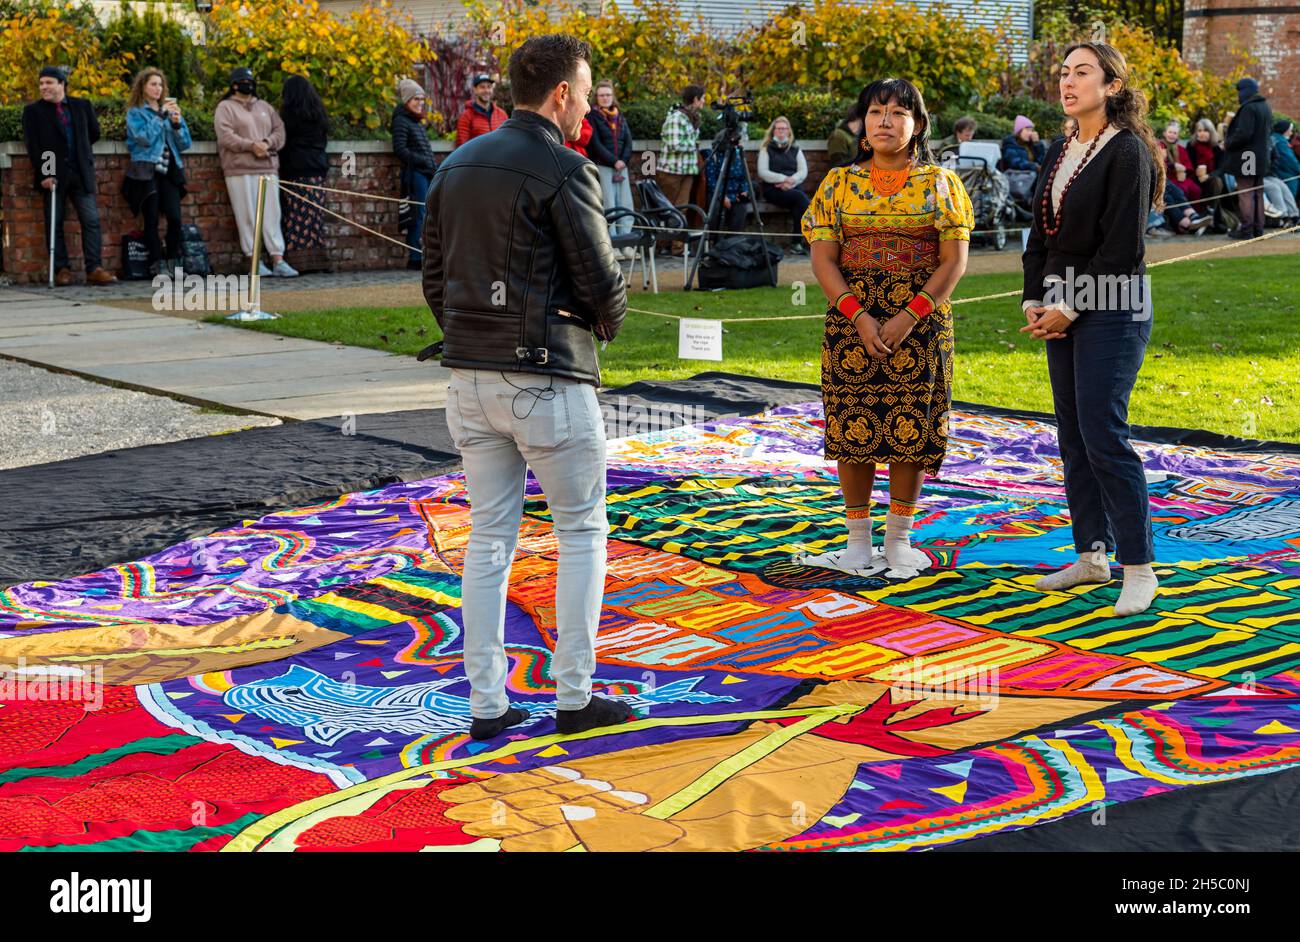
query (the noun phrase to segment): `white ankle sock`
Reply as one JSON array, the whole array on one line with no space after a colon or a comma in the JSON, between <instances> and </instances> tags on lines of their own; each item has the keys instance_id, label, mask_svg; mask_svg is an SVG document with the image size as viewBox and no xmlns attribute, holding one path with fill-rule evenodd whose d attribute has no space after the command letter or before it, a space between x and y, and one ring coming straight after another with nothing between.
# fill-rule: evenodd
<instances>
[{"instance_id":1,"label":"white ankle sock","mask_svg":"<svg viewBox=\"0 0 1300 942\"><path fill-rule=\"evenodd\" d=\"M1153 602L1158 586L1158 580L1150 563L1138 565L1124 565L1124 576L1121 594L1115 605L1116 616L1134 615L1145 611Z\"/></svg>"},{"instance_id":2,"label":"white ankle sock","mask_svg":"<svg viewBox=\"0 0 1300 942\"><path fill-rule=\"evenodd\" d=\"M886 526L884 544L885 556L890 568L894 570L922 570L930 567L931 561L924 553L911 546L911 534L916 508L916 502L891 499L890 509L886 516Z\"/></svg>"},{"instance_id":3,"label":"white ankle sock","mask_svg":"<svg viewBox=\"0 0 1300 942\"><path fill-rule=\"evenodd\" d=\"M1080 553L1077 561L1062 569L1036 580L1035 587L1041 590L1059 590L1071 588L1083 584L1095 584L1108 582L1111 578L1109 566L1105 555L1100 552Z\"/></svg>"},{"instance_id":4,"label":"white ankle sock","mask_svg":"<svg viewBox=\"0 0 1300 942\"><path fill-rule=\"evenodd\" d=\"M873 551L872 521L870 515L870 502L863 506L846 507L848 538L848 545L840 555L838 561L839 566L846 569L861 569L870 565Z\"/></svg>"}]
</instances>

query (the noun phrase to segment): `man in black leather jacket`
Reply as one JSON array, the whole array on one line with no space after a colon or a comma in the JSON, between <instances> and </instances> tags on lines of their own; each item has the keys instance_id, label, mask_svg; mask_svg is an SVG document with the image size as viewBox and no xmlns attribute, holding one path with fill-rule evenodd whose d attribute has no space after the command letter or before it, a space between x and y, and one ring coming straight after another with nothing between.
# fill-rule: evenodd
<instances>
[{"instance_id":1,"label":"man in black leather jacket","mask_svg":"<svg viewBox=\"0 0 1300 942\"><path fill-rule=\"evenodd\" d=\"M490 740L517 723L543 723L546 710L534 702L511 706L505 692L504 622L510 565L518 538L526 474L530 467L546 495L559 548L554 626L538 626L555 634L551 671L557 687L556 729L565 734L625 721L633 715L627 704L590 695L606 565L605 433L596 391L599 373L595 340L614 340L626 313L626 286L610 242L596 166L563 143L578 138L591 89L590 48L574 36L552 35L529 39L510 56L509 69L515 111L494 133L469 140L439 165L429 191L423 241L423 286L426 299L444 335L442 363L452 369L446 412L449 431L462 456L471 508L471 526L462 582L465 669L471 685L471 737Z\"/></svg>"}]
</instances>

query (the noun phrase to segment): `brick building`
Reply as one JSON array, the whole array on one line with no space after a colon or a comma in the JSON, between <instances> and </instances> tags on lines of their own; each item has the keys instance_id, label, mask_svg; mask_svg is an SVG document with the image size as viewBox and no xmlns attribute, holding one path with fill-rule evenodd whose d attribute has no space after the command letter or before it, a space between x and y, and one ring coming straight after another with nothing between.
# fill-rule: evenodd
<instances>
[{"instance_id":1,"label":"brick building","mask_svg":"<svg viewBox=\"0 0 1300 942\"><path fill-rule=\"evenodd\" d=\"M1242 54L1249 62L1248 73L1260 82L1261 90L1275 110L1300 120L1300 4L1293 0L1187 0L1184 12L1183 56L1191 65L1221 74L1229 72Z\"/></svg>"}]
</instances>

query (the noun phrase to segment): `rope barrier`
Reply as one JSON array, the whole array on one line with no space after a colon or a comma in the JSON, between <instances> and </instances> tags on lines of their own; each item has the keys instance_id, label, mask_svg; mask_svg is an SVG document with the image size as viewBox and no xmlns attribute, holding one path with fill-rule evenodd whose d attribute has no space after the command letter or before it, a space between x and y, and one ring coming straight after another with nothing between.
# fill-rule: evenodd
<instances>
[{"instance_id":1,"label":"rope barrier","mask_svg":"<svg viewBox=\"0 0 1300 942\"><path fill-rule=\"evenodd\" d=\"M368 194L353 190L348 190L309 184L281 179L280 182L281 186L287 186L353 196L368 200L376 200L414 205L425 205L419 201L376 194Z\"/></svg>"},{"instance_id":2,"label":"rope barrier","mask_svg":"<svg viewBox=\"0 0 1300 942\"><path fill-rule=\"evenodd\" d=\"M1153 262L1147 265L1147 270L1158 267L1244 246L1294 232L1300 232L1300 226L1293 226L1256 237L1216 246L1185 255ZM297 193L287 190L290 196L308 205L313 206L349 225L406 249L422 253L420 248L413 249L406 243L349 219L336 212ZM744 317L715 319L722 323L786 321L824 319L825 312L816 314L802 315L790 315L748 318ZM1021 296L1022 290L1013 290L973 297L949 300L950 306ZM627 311L674 320L694 319L682 315L678 315L638 308L628 307ZM353 195L361 195L351 191L334 190ZM312 187L310 188L327 190L331 188Z\"/></svg>"},{"instance_id":3,"label":"rope barrier","mask_svg":"<svg viewBox=\"0 0 1300 942\"><path fill-rule=\"evenodd\" d=\"M291 191L285 191L292 197L308 205L313 206L351 226L412 251L422 254L422 248L413 248L406 243L386 234L370 228L347 218L322 205Z\"/></svg>"}]
</instances>

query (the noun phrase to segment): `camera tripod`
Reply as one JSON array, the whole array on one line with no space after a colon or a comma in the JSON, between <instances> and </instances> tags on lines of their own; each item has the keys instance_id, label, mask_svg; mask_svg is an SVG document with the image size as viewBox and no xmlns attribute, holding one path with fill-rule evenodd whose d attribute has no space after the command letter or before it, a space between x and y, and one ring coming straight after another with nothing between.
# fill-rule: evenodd
<instances>
[{"instance_id":1,"label":"camera tripod","mask_svg":"<svg viewBox=\"0 0 1300 942\"><path fill-rule=\"evenodd\" d=\"M690 291L695 283L701 261L710 242L712 223L716 213L720 215L723 198L732 163L740 146L740 133L738 121L728 120L713 142L713 153L718 153L718 148L723 146L721 164L715 188L706 211L699 247L687 278L684 290ZM748 198L753 209L770 282L775 284L776 278L768 252L768 245L753 183L742 153L740 164L745 179Z\"/></svg>"}]
</instances>

